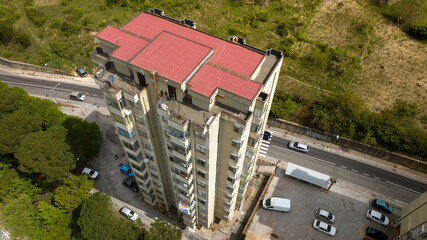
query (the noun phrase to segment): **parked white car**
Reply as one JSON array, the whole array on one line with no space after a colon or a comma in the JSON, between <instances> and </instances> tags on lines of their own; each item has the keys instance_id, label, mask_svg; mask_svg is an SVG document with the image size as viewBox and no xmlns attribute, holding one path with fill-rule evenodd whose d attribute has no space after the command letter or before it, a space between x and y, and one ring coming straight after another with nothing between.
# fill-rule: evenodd
<instances>
[{"instance_id":1,"label":"parked white car","mask_svg":"<svg viewBox=\"0 0 427 240\"><path fill-rule=\"evenodd\" d=\"M138 214L126 207L123 207L119 210L120 214L121 214L128 219L135 221L138 217Z\"/></svg>"},{"instance_id":2,"label":"parked white car","mask_svg":"<svg viewBox=\"0 0 427 240\"><path fill-rule=\"evenodd\" d=\"M314 228L322 232L332 236L335 236L336 232L336 228L328 224L318 220L314 220L313 225Z\"/></svg>"},{"instance_id":3,"label":"parked white car","mask_svg":"<svg viewBox=\"0 0 427 240\"><path fill-rule=\"evenodd\" d=\"M379 212L372 209L369 209L367 212L367 218L372 220L373 221L383 225L386 226L389 224L389 219L384 215Z\"/></svg>"},{"instance_id":4,"label":"parked white car","mask_svg":"<svg viewBox=\"0 0 427 240\"><path fill-rule=\"evenodd\" d=\"M263 200L262 205L263 208L269 210L281 211L286 212L290 212L291 208L291 200L289 199L274 197L270 198L267 198Z\"/></svg>"},{"instance_id":5,"label":"parked white car","mask_svg":"<svg viewBox=\"0 0 427 240\"><path fill-rule=\"evenodd\" d=\"M334 223L336 219L336 218L333 214L328 211L321 209L317 209L315 213L316 217L320 218L331 223Z\"/></svg>"},{"instance_id":6,"label":"parked white car","mask_svg":"<svg viewBox=\"0 0 427 240\"><path fill-rule=\"evenodd\" d=\"M307 153L309 150L309 146L303 143L297 142L289 142L288 145L289 148L292 149L302 152Z\"/></svg>"},{"instance_id":7,"label":"parked white car","mask_svg":"<svg viewBox=\"0 0 427 240\"><path fill-rule=\"evenodd\" d=\"M85 167L82 172L82 174L86 175L90 178L92 179L96 179L98 177L99 173L96 171L92 169Z\"/></svg>"},{"instance_id":8,"label":"parked white car","mask_svg":"<svg viewBox=\"0 0 427 240\"><path fill-rule=\"evenodd\" d=\"M79 92L71 92L70 97L70 99L81 101L84 101L85 99L85 95L83 93Z\"/></svg>"}]
</instances>

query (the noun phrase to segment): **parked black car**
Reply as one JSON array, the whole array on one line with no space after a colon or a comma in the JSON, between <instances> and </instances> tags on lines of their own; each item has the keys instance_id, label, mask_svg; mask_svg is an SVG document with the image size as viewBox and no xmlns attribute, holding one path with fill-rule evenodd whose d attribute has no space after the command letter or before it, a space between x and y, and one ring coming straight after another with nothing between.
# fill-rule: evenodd
<instances>
[{"instance_id":1,"label":"parked black car","mask_svg":"<svg viewBox=\"0 0 427 240\"><path fill-rule=\"evenodd\" d=\"M130 178L125 178L123 181L123 185L127 186L128 187L135 192L139 191L139 187L138 187L137 183Z\"/></svg>"},{"instance_id":2,"label":"parked black car","mask_svg":"<svg viewBox=\"0 0 427 240\"><path fill-rule=\"evenodd\" d=\"M388 240L388 236L382 232L374 228L368 227L367 227L366 231L366 235L375 239L376 240Z\"/></svg>"}]
</instances>

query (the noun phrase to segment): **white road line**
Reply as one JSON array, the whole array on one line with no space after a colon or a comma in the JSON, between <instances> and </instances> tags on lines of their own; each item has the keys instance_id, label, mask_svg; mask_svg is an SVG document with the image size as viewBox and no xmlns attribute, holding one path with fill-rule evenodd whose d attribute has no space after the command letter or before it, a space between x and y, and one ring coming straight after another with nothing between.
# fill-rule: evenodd
<instances>
[{"instance_id":1,"label":"white road line","mask_svg":"<svg viewBox=\"0 0 427 240\"><path fill-rule=\"evenodd\" d=\"M369 174L365 173L361 173L364 174L362 175L369 176Z\"/></svg>"},{"instance_id":2,"label":"white road line","mask_svg":"<svg viewBox=\"0 0 427 240\"><path fill-rule=\"evenodd\" d=\"M50 87L37 85L32 84L20 83L11 82L7 81L3 81L3 82L12 84L13 85L18 85L27 86L34 87L38 88L51 89L56 86L54 86ZM71 92L70 90L59 88L54 89L56 90L70 92Z\"/></svg>"},{"instance_id":3,"label":"white road line","mask_svg":"<svg viewBox=\"0 0 427 240\"><path fill-rule=\"evenodd\" d=\"M301 153L291 150L274 145L271 146L273 147L284 150L286 152L297 155L304 156L302 157L308 158L325 163L335 166L337 164L327 161L314 157Z\"/></svg>"},{"instance_id":4,"label":"white road line","mask_svg":"<svg viewBox=\"0 0 427 240\"><path fill-rule=\"evenodd\" d=\"M266 157L266 155L264 154L259 153L258 156L261 157Z\"/></svg>"},{"instance_id":5,"label":"white road line","mask_svg":"<svg viewBox=\"0 0 427 240\"><path fill-rule=\"evenodd\" d=\"M343 166L339 166L342 168L347 169L347 167Z\"/></svg>"},{"instance_id":6,"label":"white road line","mask_svg":"<svg viewBox=\"0 0 427 240\"><path fill-rule=\"evenodd\" d=\"M267 151L260 150L259 153L266 154L267 154Z\"/></svg>"},{"instance_id":7,"label":"white road line","mask_svg":"<svg viewBox=\"0 0 427 240\"><path fill-rule=\"evenodd\" d=\"M268 151L268 148L262 147L260 147L260 150Z\"/></svg>"},{"instance_id":8,"label":"white road line","mask_svg":"<svg viewBox=\"0 0 427 240\"><path fill-rule=\"evenodd\" d=\"M261 147L265 146L263 147L268 147L271 145L268 143L269 144L262 142L261 145Z\"/></svg>"},{"instance_id":9,"label":"white road line","mask_svg":"<svg viewBox=\"0 0 427 240\"><path fill-rule=\"evenodd\" d=\"M416 191L402 186L388 181L385 181L385 182L400 188L413 192L418 194L420 195L423 194Z\"/></svg>"},{"instance_id":10,"label":"white road line","mask_svg":"<svg viewBox=\"0 0 427 240\"><path fill-rule=\"evenodd\" d=\"M1 231L9 240L10 238L9 233L5 230L3 229L1 229Z\"/></svg>"},{"instance_id":11,"label":"white road line","mask_svg":"<svg viewBox=\"0 0 427 240\"><path fill-rule=\"evenodd\" d=\"M381 180L381 178L375 177L374 176L375 179L380 180Z\"/></svg>"},{"instance_id":12,"label":"white road line","mask_svg":"<svg viewBox=\"0 0 427 240\"><path fill-rule=\"evenodd\" d=\"M358 171L354 169L352 169L350 170L356 173L358 173Z\"/></svg>"}]
</instances>

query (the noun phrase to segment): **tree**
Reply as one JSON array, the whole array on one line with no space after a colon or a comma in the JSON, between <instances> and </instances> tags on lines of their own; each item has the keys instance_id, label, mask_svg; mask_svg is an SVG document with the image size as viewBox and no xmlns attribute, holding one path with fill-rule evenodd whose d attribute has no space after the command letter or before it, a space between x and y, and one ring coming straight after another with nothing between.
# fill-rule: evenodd
<instances>
[{"instance_id":1,"label":"tree","mask_svg":"<svg viewBox=\"0 0 427 240\"><path fill-rule=\"evenodd\" d=\"M95 154L99 151L99 144L101 140L101 135L99 126L95 122L90 123L79 118L74 116L70 116L63 122L63 127L68 130L66 138L66 141L71 148L71 151L74 153L75 157L81 158L88 157Z\"/></svg>"},{"instance_id":2,"label":"tree","mask_svg":"<svg viewBox=\"0 0 427 240\"><path fill-rule=\"evenodd\" d=\"M13 239L17 238L22 239L32 239L33 234L35 233L38 226L36 219L36 212L33 206L31 199L26 194L22 194L17 198L11 199L7 201L5 205L1 207L1 216L0 220L2 225L7 227L11 238Z\"/></svg>"},{"instance_id":3,"label":"tree","mask_svg":"<svg viewBox=\"0 0 427 240\"><path fill-rule=\"evenodd\" d=\"M7 87L5 83L0 82L0 113L4 114L5 113L11 113L15 111L18 107L18 98L15 93L14 93L10 91L5 87Z\"/></svg>"},{"instance_id":4,"label":"tree","mask_svg":"<svg viewBox=\"0 0 427 240\"><path fill-rule=\"evenodd\" d=\"M41 176L49 182L62 179L74 168L73 159L74 159L73 154L68 151L69 147L65 142L65 138L67 130L60 126L55 126L45 131L41 131L29 134L27 138L22 141L20 146L15 155L19 164L19 170L24 172L37 174Z\"/></svg>"},{"instance_id":5,"label":"tree","mask_svg":"<svg viewBox=\"0 0 427 240\"><path fill-rule=\"evenodd\" d=\"M20 109L12 113L4 114L0 121L0 129L2 129L0 132L0 154L6 154L15 153L18 148L20 143L29 133L34 132L40 130L41 126L41 120L38 115L34 115L30 114L26 109Z\"/></svg>"},{"instance_id":6,"label":"tree","mask_svg":"<svg viewBox=\"0 0 427 240\"><path fill-rule=\"evenodd\" d=\"M45 240L50 239L62 239L66 240L71 238L71 230L69 226L71 219L71 215L66 215L62 210L58 209L53 206L46 203L47 202L41 201L37 208L36 217L38 222L39 228L35 232L34 240L35 239Z\"/></svg>"},{"instance_id":7,"label":"tree","mask_svg":"<svg viewBox=\"0 0 427 240\"><path fill-rule=\"evenodd\" d=\"M182 233L181 229L177 227L174 223L172 224L167 223L163 218L159 217L156 221L150 224L150 229L145 235L145 239L148 240L156 240L160 239L165 240L178 240L182 238Z\"/></svg>"},{"instance_id":8,"label":"tree","mask_svg":"<svg viewBox=\"0 0 427 240\"><path fill-rule=\"evenodd\" d=\"M282 92L280 92L274 96L273 103L270 110L272 116L279 118L282 118L286 116L294 111L296 107L296 103L291 99L291 94L286 94Z\"/></svg>"},{"instance_id":9,"label":"tree","mask_svg":"<svg viewBox=\"0 0 427 240\"><path fill-rule=\"evenodd\" d=\"M68 178L64 179L63 184L56 189L53 197L55 206L69 213L76 209L79 205L90 197L89 191L93 186L94 181L87 178L87 176L79 175L81 176L72 176Z\"/></svg>"},{"instance_id":10,"label":"tree","mask_svg":"<svg viewBox=\"0 0 427 240\"><path fill-rule=\"evenodd\" d=\"M8 191L8 197L11 198L18 198L23 194L27 195L33 203L37 200L40 193L41 193L41 189L36 186L32 184L30 179L20 178L15 178L11 180Z\"/></svg>"},{"instance_id":11,"label":"tree","mask_svg":"<svg viewBox=\"0 0 427 240\"><path fill-rule=\"evenodd\" d=\"M2 162L0 162L0 199L5 200L4 198L5 198L9 190L9 185L11 184L12 180L19 177L16 171L12 168L11 168L9 164L6 164Z\"/></svg>"},{"instance_id":12,"label":"tree","mask_svg":"<svg viewBox=\"0 0 427 240\"><path fill-rule=\"evenodd\" d=\"M136 227L134 223L123 219L118 219L113 211L111 199L108 195L102 192L97 192L83 203L77 223L81 230L82 236L87 239L113 239L117 240L122 239L137 239L142 235L142 230Z\"/></svg>"}]
</instances>

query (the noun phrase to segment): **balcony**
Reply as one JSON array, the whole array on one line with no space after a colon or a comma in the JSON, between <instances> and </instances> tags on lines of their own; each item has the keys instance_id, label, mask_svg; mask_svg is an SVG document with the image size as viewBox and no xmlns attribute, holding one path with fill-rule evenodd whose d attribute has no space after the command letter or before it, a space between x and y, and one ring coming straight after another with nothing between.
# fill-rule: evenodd
<instances>
[{"instance_id":1,"label":"balcony","mask_svg":"<svg viewBox=\"0 0 427 240\"><path fill-rule=\"evenodd\" d=\"M101 47L97 47L97 48L90 52L90 56L91 60L97 63L105 66L109 61L110 63L110 59L108 54L103 52L103 49Z\"/></svg>"},{"instance_id":2,"label":"balcony","mask_svg":"<svg viewBox=\"0 0 427 240\"><path fill-rule=\"evenodd\" d=\"M237 168L238 164L238 161L234 160L230 158L228 162L229 162L229 165L235 168Z\"/></svg>"}]
</instances>

